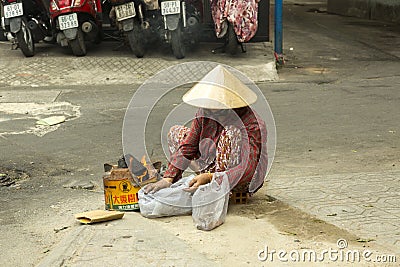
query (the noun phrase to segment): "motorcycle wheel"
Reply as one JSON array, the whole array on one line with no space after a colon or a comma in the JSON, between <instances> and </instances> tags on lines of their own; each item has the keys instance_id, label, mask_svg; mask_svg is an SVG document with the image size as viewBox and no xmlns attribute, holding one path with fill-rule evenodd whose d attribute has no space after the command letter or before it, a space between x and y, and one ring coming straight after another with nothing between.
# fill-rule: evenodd
<instances>
[{"instance_id":1,"label":"motorcycle wheel","mask_svg":"<svg viewBox=\"0 0 400 267\"><path fill-rule=\"evenodd\" d=\"M228 28L227 32L228 36L227 37L227 42L226 49L228 53L232 55L236 55L237 54L238 46L239 43L237 39L236 33L235 33L233 25L230 22Z\"/></svg>"},{"instance_id":2,"label":"motorcycle wheel","mask_svg":"<svg viewBox=\"0 0 400 267\"><path fill-rule=\"evenodd\" d=\"M34 56L34 51L35 49L34 42L31 30L28 28L26 19L24 17L21 22L21 28L16 34L18 45L22 52L26 57L30 57Z\"/></svg>"},{"instance_id":3,"label":"motorcycle wheel","mask_svg":"<svg viewBox=\"0 0 400 267\"><path fill-rule=\"evenodd\" d=\"M144 38L145 38L142 30L140 27L140 25L134 25L134 26L133 30L128 32L127 35L130 47L132 51L138 59L143 57L145 53L144 42Z\"/></svg>"},{"instance_id":4,"label":"motorcycle wheel","mask_svg":"<svg viewBox=\"0 0 400 267\"><path fill-rule=\"evenodd\" d=\"M80 56L85 56L87 52L84 38L84 35L81 29L78 29L77 35L75 39L74 40L70 40L69 43L70 46L74 55L79 57Z\"/></svg>"},{"instance_id":5,"label":"motorcycle wheel","mask_svg":"<svg viewBox=\"0 0 400 267\"><path fill-rule=\"evenodd\" d=\"M179 24L176 30L172 31L171 34L171 45L174 56L178 59L181 59L185 57L185 48L183 39L183 35L182 31L181 24Z\"/></svg>"},{"instance_id":6,"label":"motorcycle wheel","mask_svg":"<svg viewBox=\"0 0 400 267\"><path fill-rule=\"evenodd\" d=\"M0 27L0 41L8 41L7 36L6 38L4 30Z\"/></svg>"}]
</instances>

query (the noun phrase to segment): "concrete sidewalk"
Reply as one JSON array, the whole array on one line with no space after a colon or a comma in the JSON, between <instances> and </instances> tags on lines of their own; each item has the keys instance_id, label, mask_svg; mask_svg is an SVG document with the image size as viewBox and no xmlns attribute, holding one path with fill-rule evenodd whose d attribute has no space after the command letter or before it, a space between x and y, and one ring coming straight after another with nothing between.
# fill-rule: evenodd
<instances>
[{"instance_id":1,"label":"concrete sidewalk","mask_svg":"<svg viewBox=\"0 0 400 267\"><path fill-rule=\"evenodd\" d=\"M357 173L330 175L325 175L309 177L281 177L278 179L271 179L268 183L268 192L273 196L293 206L313 215L322 220L333 224L354 233L366 241L375 241L393 251L400 256L400 194L399 190L400 178L400 171L380 173Z\"/></svg>"},{"instance_id":2,"label":"concrete sidewalk","mask_svg":"<svg viewBox=\"0 0 400 267\"><path fill-rule=\"evenodd\" d=\"M122 220L90 225L75 225L74 229L39 263L39 267L55 266L128 266L232 266L231 261L218 258L212 253L199 250L198 246L193 245L196 239L202 244L202 240L213 235L220 243L222 238L228 238L233 235L231 226L241 219L233 212L228 212L227 222L211 232L196 231L190 216L155 219L144 218L137 212L127 212ZM361 173L343 174L309 177L284 178L274 179L268 182L267 193L307 213L356 234L359 238L359 246L350 239L346 249L352 251L367 249L373 252L374 257L379 256L392 257L385 263L376 262L376 257L370 262L361 261L351 262L342 261L334 262L322 261L330 266L396 266L399 255L399 194L396 189L400 180L400 172L390 172L386 173ZM240 245L229 244L232 252L244 256L243 262L236 262L235 266L255 266L262 263L256 256L257 250L252 245L249 253L241 250ZM329 244L322 240L307 245L296 238L298 246L288 243L282 248L288 251L296 249L300 251L310 249L318 251L326 249ZM280 238L277 232L264 225L268 238L249 235L249 242L258 244L261 249L263 239L269 245L280 246L273 241ZM322 266L318 263L304 261L297 262L295 266ZM291 263L276 261L267 266L291 266ZM246 234L247 230L242 233L237 232L238 236ZM252 221L255 228L257 222ZM240 230L246 230L241 225Z\"/></svg>"},{"instance_id":3,"label":"concrete sidewalk","mask_svg":"<svg viewBox=\"0 0 400 267\"><path fill-rule=\"evenodd\" d=\"M105 42L93 52L84 57L75 57L68 55L59 47L46 44L40 44L43 50L38 49L37 54L31 58L25 58L19 50L10 50L11 44L7 42L0 42L0 67L3 71L0 75L0 87L13 86L26 86L31 87L69 85L102 85L141 84L149 78L164 69L180 63L195 61L212 61L230 65L244 73L255 82L273 81L278 79L273 52L272 43L251 43L246 45L247 53L237 55L233 61L231 56L221 53L213 54L209 52L219 44L207 43L201 44L201 48L194 51L181 60L177 60L170 55L155 51L143 58L135 58L128 49L120 51L113 51L113 47L119 44L114 42Z\"/></svg>"},{"instance_id":4,"label":"concrete sidewalk","mask_svg":"<svg viewBox=\"0 0 400 267\"><path fill-rule=\"evenodd\" d=\"M203 255L190 248L187 244L172 234L160 228L154 220L145 219L136 212L128 212L124 215L123 219L95 225L83 225L76 228L38 265L43 267L52 266L215 266L215 262L208 259Z\"/></svg>"}]
</instances>

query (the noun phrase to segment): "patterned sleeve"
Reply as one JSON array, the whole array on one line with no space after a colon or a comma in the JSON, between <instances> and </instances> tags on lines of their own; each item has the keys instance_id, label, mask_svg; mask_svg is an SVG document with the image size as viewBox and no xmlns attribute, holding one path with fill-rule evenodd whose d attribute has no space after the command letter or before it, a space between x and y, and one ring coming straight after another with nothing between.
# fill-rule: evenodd
<instances>
[{"instance_id":1,"label":"patterned sleeve","mask_svg":"<svg viewBox=\"0 0 400 267\"><path fill-rule=\"evenodd\" d=\"M171 156L168 168L164 175L165 178L173 178L175 182L181 178L184 170L187 169L191 161L199 156L199 145L201 129L202 121L201 123L202 118L198 116L198 112L192 122L189 133L185 139L178 148Z\"/></svg>"}]
</instances>

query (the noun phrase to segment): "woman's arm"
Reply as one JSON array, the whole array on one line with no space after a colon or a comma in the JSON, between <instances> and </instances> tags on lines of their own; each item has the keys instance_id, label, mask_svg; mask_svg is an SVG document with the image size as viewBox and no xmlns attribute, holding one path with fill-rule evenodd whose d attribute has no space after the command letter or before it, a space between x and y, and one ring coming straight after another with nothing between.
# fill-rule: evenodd
<instances>
[{"instance_id":1,"label":"woman's arm","mask_svg":"<svg viewBox=\"0 0 400 267\"><path fill-rule=\"evenodd\" d=\"M164 174L164 178L172 178L174 183L175 182L180 179L183 171L187 168L192 160L196 159L199 155L199 149L200 135L202 126L202 117L198 117L199 113L198 111L191 125L190 130L184 141L180 145L176 151L171 155L167 170Z\"/></svg>"}]
</instances>

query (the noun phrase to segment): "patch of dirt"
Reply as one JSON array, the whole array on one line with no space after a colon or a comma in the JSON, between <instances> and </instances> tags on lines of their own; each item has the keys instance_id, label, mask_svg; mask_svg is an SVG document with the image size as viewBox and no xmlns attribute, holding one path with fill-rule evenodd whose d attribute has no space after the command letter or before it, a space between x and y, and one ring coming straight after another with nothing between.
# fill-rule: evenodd
<instances>
[{"instance_id":1,"label":"patch of dirt","mask_svg":"<svg viewBox=\"0 0 400 267\"><path fill-rule=\"evenodd\" d=\"M28 173L21 169L15 168L8 168L0 167L0 186L4 187L8 187L16 185L17 182L23 181L29 178L30 176Z\"/></svg>"},{"instance_id":2,"label":"patch of dirt","mask_svg":"<svg viewBox=\"0 0 400 267\"><path fill-rule=\"evenodd\" d=\"M288 205L267 195L259 194L250 199L247 204L237 204L229 206L229 213L257 220L262 219L266 219L275 226L282 235L292 236L296 238L316 241L318 240L322 240L334 243L340 238L343 238L350 242L356 242L358 237L350 233L331 224L325 222Z\"/></svg>"}]
</instances>

